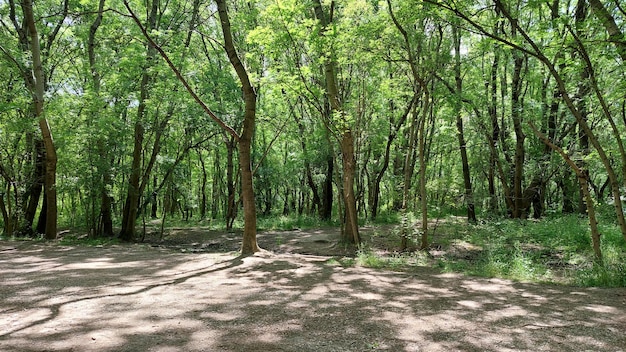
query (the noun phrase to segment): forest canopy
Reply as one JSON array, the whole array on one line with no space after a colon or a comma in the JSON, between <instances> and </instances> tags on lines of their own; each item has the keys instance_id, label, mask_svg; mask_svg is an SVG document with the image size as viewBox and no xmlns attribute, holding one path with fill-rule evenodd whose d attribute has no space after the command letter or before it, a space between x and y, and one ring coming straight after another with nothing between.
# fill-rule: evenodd
<instances>
[{"instance_id":1,"label":"forest canopy","mask_svg":"<svg viewBox=\"0 0 626 352\"><path fill-rule=\"evenodd\" d=\"M469 222L504 217L520 219L578 212L588 217L591 242L597 260L603 260L597 216L598 205L612 208L610 218L626 239L623 203L626 191L626 77L626 9L616 0L540 1L259 0L255 1L137 0L0 0L0 221L3 235L56 237L60 227L84 227L92 237L117 237L129 241L136 240L138 219L172 217L195 221L222 220L226 229L243 225L242 253L256 252L256 217L283 215L308 216L341 224L341 241L360 244L359 223L393 214L416 214L421 227L417 247L428 248L428 218L441 213L463 214Z\"/></svg>"}]
</instances>

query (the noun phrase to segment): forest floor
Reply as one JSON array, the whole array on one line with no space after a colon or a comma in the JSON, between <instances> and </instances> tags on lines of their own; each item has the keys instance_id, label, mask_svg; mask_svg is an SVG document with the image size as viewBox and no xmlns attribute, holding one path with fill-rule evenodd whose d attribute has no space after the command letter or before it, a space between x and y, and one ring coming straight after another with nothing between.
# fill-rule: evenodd
<instances>
[{"instance_id":1,"label":"forest floor","mask_svg":"<svg viewBox=\"0 0 626 352\"><path fill-rule=\"evenodd\" d=\"M298 230L259 233L259 245L268 250L251 257L237 257L241 234L217 232L204 229L171 228L161 241L156 233L149 234L144 243L97 246L71 246L30 241L0 241L0 351L349 351L626 351L626 289L604 289L532 284L443 273L431 266L418 266L403 272L364 268L350 261L351 250L337 244L337 229ZM363 228L364 237L373 239L381 228Z\"/></svg>"}]
</instances>

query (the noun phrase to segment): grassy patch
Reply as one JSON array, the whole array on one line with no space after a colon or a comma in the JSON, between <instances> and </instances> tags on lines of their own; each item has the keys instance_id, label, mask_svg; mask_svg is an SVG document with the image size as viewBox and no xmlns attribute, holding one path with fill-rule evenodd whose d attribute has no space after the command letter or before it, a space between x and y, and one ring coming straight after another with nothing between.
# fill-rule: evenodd
<instances>
[{"instance_id":1,"label":"grassy patch","mask_svg":"<svg viewBox=\"0 0 626 352\"><path fill-rule=\"evenodd\" d=\"M355 259L355 263L361 266L378 269L384 269L398 271L410 270L412 267L429 265L429 260L428 253L424 251L397 253L385 253L384 255L376 252L372 249L365 246L358 251Z\"/></svg>"},{"instance_id":2,"label":"grassy patch","mask_svg":"<svg viewBox=\"0 0 626 352\"><path fill-rule=\"evenodd\" d=\"M394 253L392 248L398 248L400 233L414 234L417 225L408 214L395 229L384 235L371 236L371 242L357 253L356 263L368 267L393 270L405 270L416 265L434 265L446 272L455 272L484 277L496 277L528 282L545 282L586 286L613 287L626 287L626 243L614 221L601 222L603 263L597 263L593 254L587 218L576 215L562 215L543 219L539 221L529 220L495 219L474 225L469 224L462 218L449 217L439 220L437 230L430 229L431 257L423 252L407 253ZM388 245L384 249L382 243Z\"/></svg>"},{"instance_id":3,"label":"grassy patch","mask_svg":"<svg viewBox=\"0 0 626 352\"><path fill-rule=\"evenodd\" d=\"M307 229L323 227L331 225L333 224L331 223L320 220L315 216L302 215L296 216L290 216L281 215L277 216L259 217L257 220L257 228L260 230L271 230L288 231L298 229Z\"/></svg>"}]
</instances>

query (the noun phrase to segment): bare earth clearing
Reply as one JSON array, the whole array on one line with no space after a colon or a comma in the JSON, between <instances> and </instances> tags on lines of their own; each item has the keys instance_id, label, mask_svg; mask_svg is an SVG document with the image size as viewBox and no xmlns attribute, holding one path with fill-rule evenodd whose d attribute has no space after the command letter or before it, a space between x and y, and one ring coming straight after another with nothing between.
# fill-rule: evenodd
<instances>
[{"instance_id":1,"label":"bare earth clearing","mask_svg":"<svg viewBox=\"0 0 626 352\"><path fill-rule=\"evenodd\" d=\"M626 351L626 289L591 289L518 283L504 280L475 278L441 273L426 267L405 273L341 266L327 255L341 256L344 250L333 245L337 230L321 230L263 233L259 235L260 246L273 251L247 258L235 257L232 251L238 248L240 235L180 229L191 234L187 241L177 240L175 229L162 245L136 244L96 247L73 247L27 242L0 242L0 351L395 351Z\"/></svg>"}]
</instances>

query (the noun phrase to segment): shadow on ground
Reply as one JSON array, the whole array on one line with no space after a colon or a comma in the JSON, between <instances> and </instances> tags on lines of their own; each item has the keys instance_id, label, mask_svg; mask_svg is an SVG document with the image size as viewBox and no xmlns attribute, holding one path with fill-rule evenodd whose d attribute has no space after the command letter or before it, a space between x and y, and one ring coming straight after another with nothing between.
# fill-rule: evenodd
<instances>
[{"instance_id":1,"label":"shadow on ground","mask_svg":"<svg viewBox=\"0 0 626 352\"><path fill-rule=\"evenodd\" d=\"M586 289L516 283L503 280L479 279L440 273L427 268L407 273L386 272L357 267L343 267L329 257L286 253L269 253L243 258L227 253L188 253L144 245L125 245L105 247L64 247L48 244L0 242L0 351L352 351L624 351L626 347L626 289ZM277 246L290 246L287 238ZM333 246L322 241L320 245Z\"/></svg>"}]
</instances>

